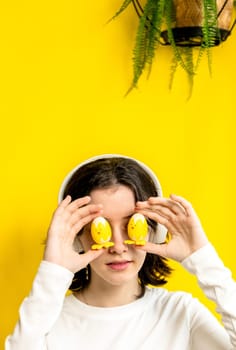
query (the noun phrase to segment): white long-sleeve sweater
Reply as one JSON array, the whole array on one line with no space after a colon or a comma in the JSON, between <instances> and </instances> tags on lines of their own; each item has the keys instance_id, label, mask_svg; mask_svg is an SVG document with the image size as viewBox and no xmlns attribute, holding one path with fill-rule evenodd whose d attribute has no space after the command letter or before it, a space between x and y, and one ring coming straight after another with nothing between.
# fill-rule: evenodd
<instances>
[{"instance_id":1,"label":"white long-sleeve sweater","mask_svg":"<svg viewBox=\"0 0 236 350\"><path fill-rule=\"evenodd\" d=\"M208 244L183 261L183 266L197 277L199 284L209 299L214 300L217 306L217 310L222 316L224 328L215 318L200 302L187 293L181 292L169 292L162 288L147 288L143 297L127 305L109 308L102 308L90 306L81 302L73 295L64 297L73 277L72 273L63 267L44 261L40 265L39 270L34 281L32 290L28 298L24 300L20 308L20 317L13 334L6 338L5 350L127 350L188 350L225 350L236 349L236 283L232 280L230 271L226 269L212 246Z\"/></svg>"}]
</instances>

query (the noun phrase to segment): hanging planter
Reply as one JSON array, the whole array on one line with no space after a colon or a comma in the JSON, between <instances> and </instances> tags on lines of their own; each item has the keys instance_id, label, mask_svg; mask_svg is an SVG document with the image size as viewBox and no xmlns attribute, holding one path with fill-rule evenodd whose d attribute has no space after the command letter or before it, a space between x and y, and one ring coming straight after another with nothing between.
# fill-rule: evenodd
<instances>
[{"instance_id":1,"label":"hanging planter","mask_svg":"<svg viewBox=\"0 0 236 350\"><path fill-rule=\"evenodd\" d=\"M191 90L193 83L193 78L196 73L202 55L206 50L208 57L208 65L210 73L211 71L211 48L221 43L227 39L231 32L235 24L234 15L234 9L235 5L234 0L146 0L144 6L137 0L125 0L120 8L114 16L113 19L120 15L131 3L139 17L139 23L136 35L133 57L133 79L129 91L136 87L141 76L144 70L148 67L150 72L153 60L155 56L158 45L170 45L173 50L173 62L171 68L171 72L170 87L171 87L175 71L179 65L185 70L189 78Z\"/></svg>"}]
</instances>

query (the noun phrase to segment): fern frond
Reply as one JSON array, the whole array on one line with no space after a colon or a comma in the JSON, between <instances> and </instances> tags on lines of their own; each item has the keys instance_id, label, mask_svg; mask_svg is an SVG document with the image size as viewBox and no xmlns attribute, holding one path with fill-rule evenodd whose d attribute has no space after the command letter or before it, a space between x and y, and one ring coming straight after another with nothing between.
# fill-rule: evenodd
<instances>
[{"instance_id":1,"label":"fern frond","mask_svg":"<svg viewBox=\"0 0 236 350\"><path fill-rule=\"evenodd\" d=\"M182 55L185 57L185 61L186 65L191 72L193 72L192 74L188 74L189 86L189 93L188 98L189 100L192 94L193 86L193 79L195 72L194 66L193 49L192 47L181 47Z\"/></svg>"},{"instance_id":2,"label":"fern frond","mask_svg":"<svg viewBox=\"0 0 236 350\"><path fill-rule=\"evenodd\" d=\"M196 62L194 69L195 73L197 71L200 64L200 62L205 52L205 48L201 46L199 46L198 51Z\"/></svg>"},{"instance_id":3,"label":"fern frond","mask_svg":"<svg viewBox=\"0 0 236 350\"><path fill-rule=\"evenodd\" d=\"M178 62L183 69L190 75L194 75L193 65L188 65L184 60L181 53L181 47L177 47L174 36L173 35L172 29L173 15L173 1L171 0L165 0L165 13L166 23L167 27L168 39L173 50L174 59Z\"/></svg>"},{"instance_id":4,"label":"fern frond","mask_svg":"<svg viewBox=\"0 0 236 350\"><path fill-rule=\"evenodd\" d=\"M165 0L158 0L160 1L155 1L153 5L154 5L152 12L150 15L150 21L151 25L149 29L148 37L147 54L147 63L148 63L150 67L149 68L151 69L152 62L155 55L155 52L159 44L161 33L162 26L164 15L165 4Z\"/></svg>"},{"instance_id":5,"label":"fern frond","mask_svg":"<svg viewBox=\"0 0 236 350\"><path fill-rule=\"evenodd\" d=\"M203 14L204 14L202 30L203 34L203 38L202 45L206 50L207 55L208 59L208 68L211 75L212 57L212 53L210 48L214 46L216 40L220 40L220 34L219 30L217 26L217 9L216 0L203 0Z\"/></svg>"},{"instance_id":6,"label":"fern frond","mask_svg":"<svg viewBox=\"0 0 236 350\"><path fill-rule=\"evenodd\" d=\"M113 15L115 16L111 16L113 17L109 20L108 21L107 23L111 22L113 20L121 14L129 5L133 0L125 0L118 11Z\"/></svg>"},{"instance_id":7,"label":"fern frond","mask_svg":"<svg viewBox=\"0 0 236 350\"><path fill-rule=\"evenodd\" d=\"M133 50L133 78L132 87L136 87L138 81L143 71L145 65L146 57L146 38L147 34L146 25L146 18L142 15L139 21L139 24L136 36L135 45L134 49Z\"/></svg>"},{"instance_id":8,"label":"fern frond","mask_svg":"<svg viewBox=\"0 0 236 350\"><path fill-rule=\"evenodd\" d=\"M157 6L157 0L148 0L143 10L143 14L140 18L135 42L135 46L133 52L133 69L134 73L133 78L132 87L136 87L139 79L147 63L151 63L154 56L154 52L156 47L156 42L157 30L154 26L152 20L156 18Z\"/></svg>"},{"instance_id":9,"label":"fern frond","mask_svg":"<svg viewBox=\"0 0 236 350\"><path fill-rule=\"evenodd\" d=\"M174 78L178 65L178 62L174 57L173 55L170 69L170 74L169 87L170 91L172 89Z\"/></svg>"}]
</instances>

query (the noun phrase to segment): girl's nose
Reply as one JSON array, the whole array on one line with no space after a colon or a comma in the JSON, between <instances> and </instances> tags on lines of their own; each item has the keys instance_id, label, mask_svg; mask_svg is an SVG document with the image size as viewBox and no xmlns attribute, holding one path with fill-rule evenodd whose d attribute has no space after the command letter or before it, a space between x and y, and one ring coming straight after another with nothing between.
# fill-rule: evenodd
<instances>
[{"instance_id":1,"label":"girl's nose","mask_svg":"<svg viewBox=\"0 0 236 350\"><path fill-rule=\"evenodd\" d=\"M118 229L112 229L112 242L114 242L114 246L113 246L109 248L109 252L112 254L121 254L125 252L127 252L128 248L127 244L124 243L125 239L127 238L127 234L126 232L124 233L121 229L117 228Z\"/></svg>"}]
</instances>

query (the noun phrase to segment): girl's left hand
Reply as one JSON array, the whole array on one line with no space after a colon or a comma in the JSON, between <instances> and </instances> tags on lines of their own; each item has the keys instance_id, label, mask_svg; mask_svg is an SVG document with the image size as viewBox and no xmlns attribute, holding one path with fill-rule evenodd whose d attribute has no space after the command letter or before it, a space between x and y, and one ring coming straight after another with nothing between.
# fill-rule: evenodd
<instances>
[{"instance_id":1,"label":"girl's left hand","mask_svg":"<svg viewBox=\"0 0 236 350\"><path fill-rule=\"evenodd\" d=\"M146 201L136 203L136 211L153 220L163 225L167 228L171 238L168 243L160 244L155 244L148 241L144 246L139 248L151 253L155 254L181 262L195 251L199 249L208 243L208 240L202 227L200 221L190 203L182 197L171 194L170 198L156 197L151 197Z\"/></svg>"}]
</instances>

